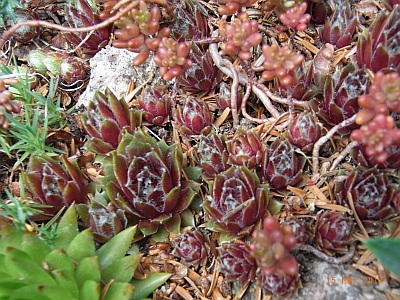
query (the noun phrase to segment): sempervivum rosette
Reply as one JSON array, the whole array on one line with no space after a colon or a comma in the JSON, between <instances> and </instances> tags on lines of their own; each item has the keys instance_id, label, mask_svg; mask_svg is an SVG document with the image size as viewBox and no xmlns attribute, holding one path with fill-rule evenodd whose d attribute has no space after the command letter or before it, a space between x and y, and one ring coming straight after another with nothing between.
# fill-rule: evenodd
<instances>
[{"instance_id":1,"label":"sempervivum rosette","mask_svg":"<svg viewBox=\"0 0 400 300\"><path fill-rule=\"evenodd\" d=\"M244 166L239 167L232 167L215 177L213 183L210 183L210 190L211 196L208 196L204 204L204 209L211 218L207 225L212 231L222 232L236 237L248 235L251 231L256 223L267 213L267 208L269 193L269 186L265 184L261 184L257 175Z\"/></svg>"},{"instance_id":2,"label":"sempervivum rosette","mask_svg":"<svg viewBox=\"0 0 400 300\"><path fill-rule=\"evenodd\" d=\"M182 180L183 154L175 145L168 146L162 141L158 142L153 138L147 135L141 130L137 130L133 134L125 133L118 147L111 155L111 159L105 163L105 176L103 180L109 198L118 207L125 210L128 216L136 220L139 228L145 236L156 233L160 226L170 232L179 232L181 223L181 215L185 214L198 189L198 184L190 180Z\"/></svg>"}]
</instances>

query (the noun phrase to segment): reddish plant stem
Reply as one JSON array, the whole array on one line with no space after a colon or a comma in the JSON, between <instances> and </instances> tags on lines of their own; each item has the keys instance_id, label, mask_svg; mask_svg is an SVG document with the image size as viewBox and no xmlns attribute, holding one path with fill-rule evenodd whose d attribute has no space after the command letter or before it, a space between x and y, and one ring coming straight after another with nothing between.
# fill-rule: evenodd
<instances>
[{"instance_id":1,"label":"reddish plant stem","mask_svg":"<svg viewBox=\"0 0 400 300\"><path fill-rule=\"evenodd\" d=\"M114 15L100 23L92 26L79 28L72 28L63 26L49 22L40 20L32 20L28 21L20 22L16 24L3 33L0 39L0 48L2 48L7 40L14 34L17 29L23 26L29 26L38 27L40 26L67 32L88 32L94 30L100 29L109 25L113 23L119 19L124 15L134 8L139 4L139 0L135 0L124 7L120 9L120 11ZM167 8L168 12L170 10L168 3L164 0L146 0L147 3L153 3Z\"/></svg>"},{"instance_id":2,"label":"reddish plant stem","mask_svg":"<svg viewBox=\"0 0 400 300\"><path fill-rule=\"evenodd\" d=\"M280 117L281 113L273 106L269 98L264 92L254 85L252 85L252 90L255 95L260 99L266 108L271 114L274 118L271 120L266 120L266 122L272 122L276 119ZM231 78L233 77L233 75L229 68L226 67L220 64L223 59L218 51L218 47L216 43L211 43L209 48L211 56L215 64L223 73ZM239 80L239 84L246 85L249 79L247 75L238 72ZM215 30L212 35L212 37L218 37L218 30Z\"/></svg>"},{"instance_id":3,"label":"reddish plant stem","mask_svg":"<svg viewBox=\"0 0 400 300\"><path fill-rule=\"evenodd\" d=\"M330 171L332 171L336 169L336 168L343 159L349 154L351 150L359 144L357 141L352 141L354 142L350 142L345 148L333 162L329 170Z\"/></svg>"},{"instance_id":4,"label":"reddish plant stem","mask_svg":"<svg viewBox=\"0 0 400 300\"><path fill-rule=\"evenodd\" d=\"M237 128L239 125L239 119L237 106L238 100L238 95L239 78L238 73L236 69L232 63L229 60L223 59L220 61L221 66L225 67L229 69L232 75L231 94L230 105L231 103L231 109L233 120L233 128Z\"/></svg>"},{"instance_id":5,"label":"reddish plant stem","mask_svg":"<svg viewBox=\"0 0 400 300\"><path fill-rule=\"evenodd\" d=\"M312 164L313 176L317 175L317 174L319 170L319 152L321 147L331 138L335 135L337 131L354 123L354 122L356 118L357 114L356 114L351 117L351 118L344 120L339 124L333 127L328 131L326 135L320 138L314 145L313 151L312 154Z\"/></svg>"},{"instance_id":6,"label":"reddish plant stem","mask_svg":"<svg viewBox=\"0 0 400 300\"><path fill-rule=\"evenodd\" d=\"M310 252L319 258L330 263L335 264L341 264L348 263L353 257L355 253L355 246L351 244L347 253L341 257L335 257L329 256L310 245L297 244L293 249L294 250L298 250Z\"/></svg>"}]
</instances>

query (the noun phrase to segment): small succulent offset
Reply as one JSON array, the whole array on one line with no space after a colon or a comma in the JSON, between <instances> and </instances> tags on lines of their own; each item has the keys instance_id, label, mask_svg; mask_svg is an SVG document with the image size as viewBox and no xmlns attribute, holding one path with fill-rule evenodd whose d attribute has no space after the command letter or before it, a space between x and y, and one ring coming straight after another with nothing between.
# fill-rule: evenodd
<instances>
[{"instance_id":1,"label":"small succulent offset","mask_svg":"<svg viewBox=\"0 0 400 300\"><path fill-rule=\"evenodd\" d=\"M350 2L348 0L341 2L341 5L337 5L335 10L331 17L326 19L325 24L322 31L321 38L323 42L332 44L338 48L341 48L350 45L352 38L356 28L357 23L357 19L354 13L354 10L351 9Z\"/></svg>"},{"instance_id":2,"label":"small succulent offset","mask_svg":"<svg viewBox=\"0 0 400 300\"><path fill-rule=\"evenodd\" d=\"M329 75L325 77L323 88L323 104L318 103L318 101L311 100L311 104L314 110L323 122L328 126L332 127L351 117L358 112L360 108L357 102L359 96L367 92L369 84L369 76L367 70L364 68L359 68L351 62L342 69L337 69L333 75ZM348 134L350 131L358 126L353 124L340 131L341 134Z\"/></svg>"},{"instance_id":3,"label":"small succulent offset","mask_svg":"<svg viewBox=\"0 0 400 300\"><path fill-rule=\"evenodd\" d=\"M155 89L145 89L142 95L140 96L138 101L140 109L142 110L142 115L144 119L148 122L152 124L161 126L161 125L165 124L168 120L171 109L171 103L170 99L163 95Z\"/></svg>"},{"instance_id":4,"label":"small succulent offset","mask_svg":"<svg viewBox=\"0 0 400 300\"><path fill-rule=\"evenodd\" d=\"M294 73L295 68L301 65L305 57L301 54L297 54L293 53L291 49L287 46L280 47L275 44L270 46L265 44L262 46L262 50L265 60L263 64L264 70L261 75L265 81L270 81L274 79L274 78L278 78L280 85L286 86L292 84L296 78L295 71Z\"/></svg>"},{"instance_id":5,"label":"small succulent offset","mask_svg":"<svg viewBox=\"0 0 400 300\"><path fill-rule=\"evenodd\" d=\"M116 97L109 89L106 89L105 93L98 91L95 94L93 100L89 102L88 109L80 116L83 128L91 138L87 141L85 145L87 149L95 153L102 154L106 154L116 149L124 132L132 133L140 122L140 113L134 111L129 109L127 104L123 98L119 100Z\"/></svg>"},{"instance_id":6,"label":"small succulent offset","mask_svg":"<svg viewBox=\"0 0 400 300\"><path fill-rule=\"evenodd\" d=\"M297 276L299 272L298 264L295 258L288 252L296 245L297 241L296 237L293 233L292 226L285 224L280 224L274 217L270 216L263 220L263 228L254 231L252 235L253 239L250 245L251 253L256 260L261 273L267 276L270 276L274 274Z\"/></svg>"},{"instance_id":7,"label":"small succulent offset","mask_svg":"<svg viewBox=\"0 0 400 300\"><path fill-rule=\"evenodd\" d=\"M292 295L297 293L298 289L302 287L299 275L278 274L268 275L264 274L262 273L258 276L260 284L264 291L269 295L275 295L273 296L279 295L280 297L287 298Z\"/></svg>"},{"instance_id":8,"label":"small succulent offset","mask_svg":"<svg viewBox=\"0 0 400 300\"><path fill-rule=\"evenodd\" d=\"M29 9L25 9L17 5L17 7L12 8L6 13L4 27L10 27L20 22L38 20L38 14ZM39 37L41 32L41 28L32 26L22 26L16 30L12 37L14 39L22 44L26 44L31 42ZM0 27L3 27L3 24L0 24ZM15 2L13 1L6 1L9 2ZM4 19L0 18L2 21Z\"/></svg>"},{"instance_id":9,"label":"small succulent offset","mask_svg":"<svg viewBox=\"0 0 400 300\"><path fill-rule=\"evenodd\" d=\"M3 128L8 128L9 124L8 118L5 116L4 112L7 113L19 113L21 110L21 106L20 108L19 104L14 101L13 102L14 97L12 93L6 88L6 84L19 82L18 81L9 79L4 80L0 78L0 129Z\"/></svg>"},{"instance_id":10,"label":"small succulent offset","mask_svg":"<svg viewBox=\"0 0 400 300\"><path fill-rule=\"evenodd\" d=\"M153 138L145 134L142 130L138 129L133 134L127 133L123 136L116 150L111 153L111 159L105 163L105 175L102 180L109 199L119 208L123 209L128 216L136 222L143 234L147 236L161 231L179 232L181 225L181 217L191 213L187 210L200 186L196 182L182 179L183 155L176 145L169 146L163 141L158 142Z\"/></svg>"},{"instance_id":11,"label":"small succulent offset","mask_svg":"<svg viewBox=\"0 0 400 300\"><path fill-rule=\"evenodd\" d=\"M109 300L114 299L129 300L133 294L134 287L130 282L140 261L140 254L126 255L136 231L136 227L131 227L120 233L97 250L92 232L87 229L79 232L75 207L71 206L60 221L55 231L56 238L49 242L41 237L36 231L23 231L16 228L4 217L0 217L0 261L1 275L0 284L3 288L1 292L2 298L7 299L15 298L24 299L102 299Z\"/></svg>"},{"instance_id":12,"label":"small succulent offset","mask_svg":"<svg viewBox=\"0 0 400 300\"><path fill-rule=\"evenodd\" d=\"M317 215L317 219L314 228L314 245L320 250L324 252L329 255L334 255L335 252L344 253L348 251L348 247L352 242L352 236L354 224L351 218L346 216L344 213L337 211L322 211Z\"/></svg>"},{"instance_id":13,"label":"small succulent offset","mask_svg":"<svg viewBox=\"0 0 400 300\"><path fill-rule=\"evenodd\" d=\"M367 228L367 230L376 227L377 224L393 216L394 212L393 208L391 205L396 193L397 189L394 184L389 183L388 175L383 172L379 171L375 168L370 168L358 167L351 172L345 181L337 184L335 189L339 203L342 204L348 205L348 199L347 194L350 193L352 197L355 209L359 218Z\"/></svg>"},{"instance_id":14,"label":"small succulent offset","mask_svg":"<svg viewBox=\"0 0 400 300\"><path fill-rule=\"evenodd\" d=\"M229 153L228 162L230 164L239 166L243 165L247 166L250 170L260 166L264 155L266 151L265 147L261 141L257 133L253 131L248 131L239 128L232 139L226 142L226 147Z\"/></svg>"},{"instance_id":15,"label":"small succulent offset","mask_svg":"<svg viewBox=\"0 0 400 300\"><path fill-rule=\"evenodd\" d=\"M183 106L178 106L175 111L177 121L181 132L185 135L189 136L203 134L201 135L206 135L210 133L212 126L213 116L209 109L207 105L204 101L197 98L191 96L187 96L184 100Z\"/></svg>"},{"instance_id":16,"label":"small succulent offset","mask_svg":"<svg viewBox=\"0 0 400 300\"><path fill-rule=\"evenodd\" d=\"M75 203L76 204L82 203L85 204L89 203L88 193L92 191L92 185L87 182L82 173L76 161L71 161L65 156L61 156L59 160L44 156L31 156L27 170L23 175L23 180L26 187L34 196L32 200L40 204L52 206L43 210L43 214L36 217L40 219L49 219L54 216L64 207L68 207Z\"/></svg>"},{"instance_id":17,"label":"small succulent offset","mask_svg":"<svg viewBox=\"0 0 400 300\"><path fill-rule=\"evenodd\" d=\"M208 235L204 235L198 230L194 230L192 231L186 231L181 234L173 240L174 249L172 253L176 256L180 258L182 263L188 266L192 266L196 267L205 265L208 259L209 251L209 240Z\"/></svg>"},{"instance_id":18,"label":"small succulent offset","mask_svg":"<svg viewBox=\"0 0 400 300\"><path fill-rule=\"evenodd\" d=\"M245 11L237 17L233 19L231 23L227 23L223 18L219 23L219 34L224 38L226 38L226 42L224 42L220 45L223 54L228 55L236 55L243 60L246 61L250 60L252 53L251 54L252 48L260 44L262 40L262 35L258 31L258 22L255 20L249 20L249 16Z\"/></svg>"},{"instance_id":19,"label":"small succulent offset","mask_svg":"<svg viewBox=\"0 0 400 300\"><path fill-rule=\"evenodd\" d=\"M269 201L269 188L267 184L260 184L258 176L250 171L246 166L232 167L226 171L215 176L214 181L210 183L210 191L211 195L206 197L204 204L204 209L210 217L207 227L212 231L221 232L227 235L236 237L248 235L259 221L263 217L268 213L267 208Z\"/></svg>"},{"instance_id":20,"label":"small succulent offset","mask_svg":"<svg viewBox=\"0 0 400 300\"><path fill-rule=\"evenodd\" d=\"M305 159L304 156L297 156L294 148L287 139L283 140L276 139L271 145L268 152L264 155L263 162L263 175L266 181L270 184L271 188L278 190L284 189L285 187L289 185L293 186L300 182L302 175L302 170L305 163Z\"/></svg>"},{"instance_id":21,"label":"small succulent offset","mask_svg":"<svg viewBox=\"0 0 400 300\"><path fill-rule=\"evenodd\" d=\"M202 168L202 175L203 179L208 180L213 180L216 175L221 173L227 170L230 166L227 162L229 154L226 147L226 136L213 133L206 136L202 136L198 146L197 153L199 157L199 161Z\"/></svg>"},{"instance_id":22,"label":"small succulent offset","mask_svg":"<svg viewBox=\"0 0 400 300\"><path fill-rule=\"evenodd\" d=\"M305 153L310 152L313 148L314 144L321 136L322 126L318 122L318 120L313 112L309 111L304 111L295 117L289 126L289 129L287 133L287 137L291 144L298 147Z\"/></svg>"},{"instance_id":23,"label":"small succulent offset","mask_svg":"<svg viewBox=\"0 0 400 300\"><path fill-rule=\"evenodd\" d=\"M395 5L392 11L388 14L383 9L381 12L373 21L368 30L365 30L359 35L357 47L357 62L360 67L364 66L374 72L376 72L382 69L391 69L400 72L400 67L399 38L400 33L399 29L400 23L400 5Z\"/></svg>"},{"instance_id":24,"label":"small succulent offset","mask_svg":"<svg viewBox=\"0 0 400 300\"><path fill-rule=\"evenodd\" d=\"M241 288L246 287L251 281L255 279L257 264L254 258L251 254L250 248L248 244L240 240L237 240L231 243L222 243L218 250L218 254L219 267L220 271L224 274L225 279L229 282L234 282L238 281Z\"/></svg>"},{"instance_id":25,"label":"small succulent offset","mask_svg":"<svg viewBox=\"0 0 400 300\"><path fill-rule=\"evenodd\" d=\"M70 56L65 53L61 52L55 52L39 50L32 50L28 55L27 59L31 67L36 71L44 75L48 72L54 76L59 76L62 81L66 84L71 85L86 77L86 71L85 66L83 60L76 57Z\"/></svg>"}]
</instances>

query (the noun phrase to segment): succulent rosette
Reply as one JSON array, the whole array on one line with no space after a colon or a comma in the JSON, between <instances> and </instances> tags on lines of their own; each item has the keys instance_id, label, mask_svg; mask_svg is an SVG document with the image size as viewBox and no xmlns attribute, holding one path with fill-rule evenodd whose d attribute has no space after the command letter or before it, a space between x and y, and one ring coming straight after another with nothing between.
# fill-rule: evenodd
<instances>
[{"instance_id":1,"label":"succulent rosette","mask_svg":"<svg viewBox=\"0 0 400 300\"><path fill-rule=\"evenodd\" d=\"M143 118L148 122L152 124L162 126L168 119L171 108L171 104L170 100L162 95L159 91L152 89L146 89L143 94L139 99L139 106L143 113Z\"/></svg>"},{"instance_id":2,"label":"succulent rosette","mask_svg":"<svg viewBox=\"0 0 400 300\"><path fill-rule=\"evenodd\" d=\"M389 177L383 172L379 171L375 168L370 168L358 167L351 172L345 181L336 185L336 192L338 196L339 203L342 204L348 205L347 193L351 194L356 212L358 216L366 226L370 227L375 226L377 222L385 220L394 215L394 211L391 205L397 189L393 184L389 183Z\"/></svg>"},{"instance_id":3,"label":"succulent rosette","mask_svg":"<svg viewBox=\"0 0 400 300\"><path fill-rule=\"evenodd\" d=\"M40 204L52 206L43 210L43 214L36 217L40 219L49 219L54 216L64 207L70 207L73 203L78 204L80 203L85 204L89 203L88 193L91 192L91 186L85 179L76 161L69 161L67 157L61 156L59 161L44 155L42 156L31 156L27 170L23 175L24 186L34 195L32 200Z\"/></svg>"},{"instance_id":4,"label":"succulent rosette","mask_svg":"<svg viewBox=\"0 0 400 300\"><path fill-rule=\"evenodd\" d=\"M253 230L254 226L267 212L267 207L269 200L269 186L265 184L261 184L257 175L244 166L239 167L232 167L222 173L215 176L214 180L210 185L211 196L207 196L204 205L204 209L210 217L207 227L211 230L224 233L228 236L235 236L235 237L248 235Z\"/></svg>"},{"instance_id":5,"label":"succulent rosette","mask_svg":"<svg viewBox=\"0 0 400 300\"><path fill-rule=\"evenodd\" d=\"M142 233L147 236L156 233L160 227L165 229L169 232L179 232L181 224L181 216L189 213L188 208L199 188L198 184L190 180L183 180L181 174L183 166L183 155L176 145L168 146L162 141L158 142L139 129L132 134L128 133L124 134L116 150L111 153L111 159L105 163L105 176L102 181L104 185L108 196L115 205L125 211L127 215L134 219Z\"/></svg>"},{"instance_id":6,"label":"succulent rosette","mask_svg":"<svg viewBox=\"0 0 400 300\"><path fill-rule=\"evenodd\" d=\"M216 175L223 172L227 170L231 166L227 163L228 157L228 152L226 148L226 135L219 135L211 132L208 136L202 136L198 146L197 153L199 157L200 164L202 168L203 174L203 178L207 180L213 180Z\"/></svg>"},{"instance_id":7,"label":"succulent rosette","mask_svg":"<svg viewBox=\"0 0 400 300\"><path fill-rule=\"evenodd\" d=\"M228 282L232 282L239 281L240 286L244 287L249 284L251 280L254 280L257 267L256 260L251 256L249 245L244 242L240 240L237 240L232 243L222 243L218 250L219 255L218 259L220 263L219 267L225 278Z\"/></svg>"},{"instance_id":8,"label":"succulent rosette","mask_svg":"<svg viewBox=\"0 0 400 300\"><path fill-rule=\"evenodd\" d=\"M326 126L332 127L351 117L359 111L358 98L360 95L365 94L368 89L369 83L369 75L366 69L357 67L354 63L350 63L340 70L336 70L334 74L325 77L323 89L323 100L322 104L318 99L313 99L310 104L320 119L324 122ZM353 129L358 127L355 123L339 131L342 134L348 134Z\"/></svg>"},{"instance_id":9,"label":"succulent rosette","mask_svg":"<svg viewBox=\"0 0 400 300\"><path fill-rule=\"evenodd\" d=\"M257 166L261 165L262 159L266 150L259 137L254 131L247 131L243 129L239 128L235 134L233 138L226 143L229 154L228 161L229 164L239 166L244 165L248 167L249 169L253 169Z\"/></svg>"},{"instance_id":10,"label":"succulent rosette","mask_svg":"<svg viewBox=\"0 0 400 300\"><path fill-rule=\"evenodd\" d=\"M263 289L267 294L278 295L283 298L287 298L291 295L297 293L298 289L302 287L300 279L300 275L294 275L294 276L286 274L279 274L267 275L260 272L258 277L260 282Z\"/></svg>"},{"instance_id":11,"label":"succulent rosette","mask_svg":"<svg viewBox=\"0 0 400 300\"><path fill-rule=\"evenodd\" d=\"M31 21L38 20L38 14L32 10L16 7L13 10L12 7L8 13L6 8L6 14L5 23L0 25L0 26L5 25L5 27L10 27L20 22ZM20 26L15 32L12 36L12 38L19 42L23 44L31 42L39 37L41 32L41 27L33 26ZM11 7L15 4L11 3L17 1L6 1L9 3L4 3L3 0L1 6L9 6Z\"/></svg>"},{"instance_id":12,"label":"succulent rosette","mask_svg":"<svg viewBox=\"0 0 400 300\"><path fill-rule=\"evenodd\" d=\"M309 111L305 111L296 116L293 120L289 126L287 137L292 145L299 147L305 154L311 151L313 147L315 142L321 137L322 126L318 123L318 119L316 117L313 113Z\"/></svg>"},{"instance_id":13,"label":"succulent rosette","mask_svg":"<svg viewBox=\"0 0 400 300\"><path fill-rule=\"evenodd\" d=\"M208 236L204 236L199 230L194 230L192 231L186 231L174 239L173 242L174 247L173 254L181 259L182 263L188 266L194 266L205 265L207 261L209 253L209 245Z\"/></svg>"},{"instance_id":14,"label":"succulent rosette","mask_svg":"<svg viewBox=\"0 0 400 300\"><path fill-rule=\"evenodd\" d=\"M302 176L302 172L305 162L304 156L297 156L293 147L287 139L283 140L276 139L271 145L269 149L269 154L265 154L263 160L263 174L265 179L270 185L274 189L280 190L289 185L293 186L300 182Z\"/></svg>"},{"instance_id":15,"label":"succulent rosette","mask_svg":"<svg viewBox=\"0 0 400 300\"><path fill-rule=\"evenodd\" d=\"M140 122L140 115L129 109L127 104L124 99L118 100L114 94L107 88L104 94L99 91L95 93L93 100L89 103L88 108L84 113L80 115L83 127L90 137L85 145L90 151L100 154L106 154L116 149L121 139L122 134L126 131L131 133L136 129L136 125Z\"/></svg>"},{"instance_id":16,"label":"succulent rosette","mask_svg":"<svg viewBox=\"0 0 400 300\"><path fill-rule=\"evenodd\" d=\"M178 122L180 127L180 131L184 134L189 136L194 135L200 135L198 134L207 135L209 132L210 134L213 117L207 105L204 101L194 97L188 96L184 101L183 106L178 106L175 112L176 114L176 119Z\"/></svg>"},{"instance_id":17,"label":"succulent rosette","mask_svg":"<svg viewBox=\"0 0 400 300\"><path fill-rule=\"evenodd\" d=\"M348 245L352 243L351 234L352 236L354 225L352 219L341 212L335 211L324 211L317 215L316 223L314 229L314 243L317 248L322 251L329 255L332 255L336 252L344 253L348 251Z\"/></svg>"}]
</instances>

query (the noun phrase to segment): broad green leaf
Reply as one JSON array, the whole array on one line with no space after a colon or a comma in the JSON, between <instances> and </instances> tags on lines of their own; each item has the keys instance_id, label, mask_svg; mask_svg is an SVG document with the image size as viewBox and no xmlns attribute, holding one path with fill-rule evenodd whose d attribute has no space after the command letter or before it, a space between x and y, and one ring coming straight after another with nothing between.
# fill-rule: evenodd
<instances>
[{"instance_id":1,"label":"broad green leaf","mask_svg":"<svg viewBox=\"0 0 400 300\"><path fill-rule=\"evenodd\" d=\"M190 226L195 227L194 215L193 214L189 209L185 209L187 210L182 211L180 215L181 217L181 226L184 227Z\"/></svg>"},{"instance_id":2,"label":"broad green leaf","mask_svg":"<svg viewBox=\"0 0 400 300\"><path fill-rule=\"evenodd\" d=\"M152 238L157 242L164 242L167 237L168 237L169 233L165 228L164 226L159 226L159 227L156 233L152 234ZM178 224L180 225L180 223ZM180 226L179 227L180 230ZM179 233L179 230L178 231Z\"/></svg>"},{"instance_id":3,"label":"broad green leaf","mask_svg":"<svg viewBox=\"0 0 400 300\"><path fill-rule=\"evenodd\" d=\"M384 238L375 238L373 239L368 239L363 242L368 249L374 254L384 267L393 272L396 276L400 277L400 239Z\"/></svg>"},{"instance_id":4,"label":"broad green leaf","mask_svg":"<svg viewBox=\"0 0 400 300\"><path fill-rule=\"evenodd\" d=\"M121 258L125 256L132 242L134 236L136 232L136 226L132 226L120 232L99 248L96 252L97 256L99 257L99 261L102 268L104 268Z\"/></svg>"},{"instance_id":5,"label":"broad green leaf","mask_svg":"<svg viewBox=\"0 0 400 300\"><path fill-rule=\"evenodd\" d=\"M146 278L144 279L134 279L130 282L134 285L135 289L133 296L130 300L139 300L148 297L155 290L160 286L165 283L166 279L167 281L171 275L172 274L166 273L154 273L152 274L148 274Z\"/></svg>"},{"instance_id":6,"label":"broad green leaf","mask_svg":"<svg viewBox=\"0 0 400 300\"><path fill-rule=\"evenodd\" d=\"M78 227L77 216L75 208L75 205L71 205L67 210L64 215L61 219L57 227L56 232L57 236L54 240L54 245L58 248L67 249L71 241L77 236L79 232Z\"/></svg>"},{"instance_id":7,"label":"broad green leaf","mask_svg":"<svg viewBox=\"0 0 400 300\"><path fill-rule=\"evenodd\" d=\"M76 269L75 277L78 284L81 287L84 282L88 280L94 281L99 283L101 279L101 275L100 271L98 257L96 256L92 256L94 257L89 257L82 259Z\"/></svg>"},{"instance_id":8,"label":"broad green leaf","mask_svg":"<svg viewBox=\"0 0 400 300\"><path fill-rule=\"evenodd\" d=\"M57 270L61 270L65 272L65 273L74 274L75 268L74 264L71 258L67 255L63 249L56 249L47 255L47 256L45 260L48 265L50 269Z\"/></svg>"},{"instance_id":9,"label":"broad green leaf","mask_svg":"<svg viewBox=\"0 0 400 300\"><path fill-rule=\"evenodd\" d=\"M131 298L134 290L134 286L129 283L113 282L107 291L106 296L102 299L107 300L117 300L115 299L122 300L127 300Z\"/></svg>"},{"instance_id":10,"label":"broad green leaf","mask_svg":"<svg viewBox=\"0 0 400 300\"><path fill-rule=\"evenodd\" d=\"M83 258L90 257L95 255L95 245L93 237L93 233L89 229L85 229L85 230L81 232L72 240L67 249L66 252L70 257L78 261L82 260Z\"/></svg>"},{"instance_id":11,"label":"broad green leaf","mask_svg":"<svg viewBox=\"0 0 400 300\"><path fill-rule=\"evenodd\" d=\"M193 180L199 180L202 174L202 168L197 166L191 166L184 168L184 171L188 178L188 179Z\"/></svg>"},{"instance_id":12,"label":"broad green leaf","mask_svg":"<svg viewBox=\"0 0 400 300\"><path fill-rule=\"evenodd\" d=\"M19 299L44 300L53 300L53 299L43 294L42 290L43 286L42 285L34 284L30 284L15 290L13 292L10 298L2 298L5 299Z\"/></svg>"},{"instance_id":13,"label":"broad green leaf","mask_svg":"<svg viewBox=\"0 0 400 300\"><path fill-rule=\"evenodd\" d=\"M51 275L45 271L42 267L34 262L28 254L24 252L17 249L10 249L4 259L4 263L9 272L10 275L21 280L25 280L29 283L45 284L54 286L55 282Z\"/></svg>"},{"instance_id":14,"label":"broad green leaf","mask_svg":"<svg viewBox=\"0 0 400 300\"><path fill-rule=\"evenodd\" d=\"M96 300L100 299L101 288L99 282L89 280L84 282L80 290L79 300Z\"/></svg>"},{"instance_id":15,"label":"broad green leaf","mask_svg":"<svg viewBox=\"0 0 400 300\"><path fill-rule=\"evenodd\" d=\"M51 250L49 246L34 233L26 232L28 233L24 233L22 245L22 250L30 255L33 260L38 264L40 265L45 259Z\"/></svg>"},{"instance_id":16,"label":"broad green leaf","mask_svg":"<svg viewBox=\"0 0 400 300\"><path fill-rule=\"evenodd\" d=\"M101 278L103 282L108 282L112 280L119 282L129 282L132 278L134 274L135 270L137 266L140 261L141 256L137 254L138 255L132 255L126 256L118 260L104 268L101 272Z\"/></svg>"},{"instance_id":17,"label":"broad green leaf","mask_svg":"<svg viewBox=\"0 0 400 300\"><path fill-rule=\"evenodd\" d=\"M2 277L1 276L0 283L0 299L9 299L13 293L13 291L25 286L27 284L24 282L15 278L10 279L6 279Z\"/></svg>"},{"instance_id":18,"label":"broad green leaf","mask_svg":"<svg viewBox=\"0 0 400 300\"><path fill-rule=\"evenodd\" d=\"M79 297L79 292L77 284L77 282L75 279L74 274L68 273L61 270L54 270L51 272L54 278L57 283L56 287L61 291L62 290L67 291L67 294L70 294L70 297L77 298Z\"/></svg>"}]
</instances>

